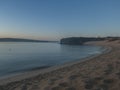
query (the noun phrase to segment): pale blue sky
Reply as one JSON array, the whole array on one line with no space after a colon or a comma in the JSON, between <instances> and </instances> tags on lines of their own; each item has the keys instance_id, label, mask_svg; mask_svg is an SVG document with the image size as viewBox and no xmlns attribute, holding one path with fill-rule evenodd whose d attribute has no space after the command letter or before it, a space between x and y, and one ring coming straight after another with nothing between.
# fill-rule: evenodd
<instances>
[{"instance_id":1,"label":"pale blue sky","mask_svg":"<svg viewBox=\"0 0 120 90\"><path fill-rule=\"evenodd\" d=\"M36 39L55 40L59 40L59 39L64 37L79 36L118 36L120 35L120 0L0 0L0 37L9 37L30 38Z\"/></svg>"}]
</instances>

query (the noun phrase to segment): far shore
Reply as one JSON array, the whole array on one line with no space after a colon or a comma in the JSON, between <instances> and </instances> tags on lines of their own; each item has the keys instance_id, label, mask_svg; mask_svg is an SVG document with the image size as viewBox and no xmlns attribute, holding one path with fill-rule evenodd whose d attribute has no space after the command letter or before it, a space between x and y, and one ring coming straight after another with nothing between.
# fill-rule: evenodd
<instances>
[{"instance_id":1,"label":"far shore","mask_svg":"<svg viewBox=\"0 0 120 90\"><path fill-rule=\"evenodd\" d=\"M93 45L102 46L107 48L104 53L86 58L79 61L68 63L65 64L60 66L51 67L47 69L37 70L32 71L28 72L22 73L21 74L5 78L0 79L0 90L119 90L120 88L119 83L120 63L119 59L120 59L119 55L120 51L120 44L119 40L115 41L111 41L113 42L105 41L101 41L89 42L85 44L88 45ZM107 89L104 89L105 88Z\"/></svg>"}]
</instances>

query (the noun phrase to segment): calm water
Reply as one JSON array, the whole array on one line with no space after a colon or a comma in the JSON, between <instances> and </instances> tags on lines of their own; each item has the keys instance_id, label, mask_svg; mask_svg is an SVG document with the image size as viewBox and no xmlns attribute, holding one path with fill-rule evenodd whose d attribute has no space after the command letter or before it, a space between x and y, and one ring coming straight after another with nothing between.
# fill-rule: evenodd
<instances>
[{"instance_id":1,"label":"calm water","mask_svg":"<svg viewBox=\"0 0 120 90\"><path fill-rule=\"evenodd\" d=\"M90 55L102 53L101 52L104 50L100 48L102 47L88 46L75 46L61 45L57 43L22 43L16 42L18 43L13 42L9 43L5 42L0 42L0 76L13 74L29 70L40 68L40 67L43 68L47 66L59 65L68 62L73 61L90 56Z\"/></svg>"}]
</instances>

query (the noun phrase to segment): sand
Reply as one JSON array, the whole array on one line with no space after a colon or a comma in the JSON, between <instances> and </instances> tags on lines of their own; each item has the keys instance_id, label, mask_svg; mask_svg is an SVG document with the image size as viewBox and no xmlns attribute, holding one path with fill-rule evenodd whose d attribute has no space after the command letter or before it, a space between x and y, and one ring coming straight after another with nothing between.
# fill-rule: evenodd
<instances>
[{"instance_id":1,"label":"sand","mask_svg":"<svg viewBox=\"0 0 120 90\"><path fill-rule=\"evenodd\" d=\"M109 52L106 52L98 56L91 57L87 59L85 59L81 61L76 62L67 64L62 66L57 67L53 67L49 69L40 71L36 71L24 73L20 75L18 75L4 79L1 79L0 82L0 90L120 90L120 41L118 40L119 41L114 41L108 42L110 41L89 42L85 44L94 45L95 45L107 47L109 48Z\"/></svg>"}]
</instances>

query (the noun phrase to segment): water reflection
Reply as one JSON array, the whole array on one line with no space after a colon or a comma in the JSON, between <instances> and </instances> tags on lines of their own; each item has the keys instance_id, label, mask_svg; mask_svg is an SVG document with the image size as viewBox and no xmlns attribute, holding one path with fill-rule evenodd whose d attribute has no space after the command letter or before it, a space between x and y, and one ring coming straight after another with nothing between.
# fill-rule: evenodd
<instances>
[{"instance_id":1,"label":"water reflection","mask_svg":"<svg viewBox=\"0 0 120 90\"><path fill-rule=\"evenodd\" d=\"M0 76L5 75L7 75L12 74L16 72L20 72L22 71L40 67L46 67L48 66L61 64L75 60L86 57L90 55L90 53L95 54L97 50L98 51L101 51L100 47L84 46L79 46L65 45L61 45L57 43L17 43L13 42L15 43L0 43Z\"/></svg>"}]
</instances>

